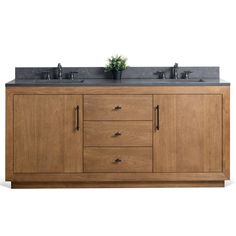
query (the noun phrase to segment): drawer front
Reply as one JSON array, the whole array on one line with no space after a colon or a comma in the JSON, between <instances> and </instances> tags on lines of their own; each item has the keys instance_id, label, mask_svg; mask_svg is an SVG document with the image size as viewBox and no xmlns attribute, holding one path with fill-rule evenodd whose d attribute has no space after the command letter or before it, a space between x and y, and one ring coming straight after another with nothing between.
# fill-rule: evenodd
<instances>
[{"instance_id":1,"label":"drawer front","mask_svg":"<svg viewBox=\"0 0 236 236\"><path fill-rule=\"evenodd\" d=\"M84 149L84 171L87 172L152 172L152 148L150 147L113 148L105 148L89 147Z\"/></svg>"},{"instance_id":2,"label":"drawer front","mask_svg":"<svg viewBox=\"0 0 236 236\"><path fill-rule=\"evenodd\" d=\"M87 120L152 120L152 95L84 95L84 119Z\"/></svg>"},{"instance_id":3,"label":"drawer front","mask_svg":"<svg viewBox=\"0 0 236 236\"><path fill-rule=\"evenodd\" d=\"M152 121L84 121L84 145L87 146L152 146Z\"/></svg>"}]
</instances>

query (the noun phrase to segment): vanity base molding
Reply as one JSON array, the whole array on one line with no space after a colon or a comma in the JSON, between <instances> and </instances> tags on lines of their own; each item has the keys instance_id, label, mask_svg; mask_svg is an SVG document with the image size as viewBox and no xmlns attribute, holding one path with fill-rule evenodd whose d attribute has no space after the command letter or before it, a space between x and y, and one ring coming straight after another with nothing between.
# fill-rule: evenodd
<instances>
[{"instance_id":1,"label":"vanity base molding","mask_svg":"<svg viewBox=\"0 0 236 236\"><path fill-rule=\"evenodd\" d=\"M145 182L134 182L130 181L132 182L12 182L11 187L11 188L15 189L36 188L150 188L154 187L154 188L158 187L162 188L167 187L224 187L225 185L224 181L169 181L165 182L161 181Z\"/></svg>"}]
</instances>

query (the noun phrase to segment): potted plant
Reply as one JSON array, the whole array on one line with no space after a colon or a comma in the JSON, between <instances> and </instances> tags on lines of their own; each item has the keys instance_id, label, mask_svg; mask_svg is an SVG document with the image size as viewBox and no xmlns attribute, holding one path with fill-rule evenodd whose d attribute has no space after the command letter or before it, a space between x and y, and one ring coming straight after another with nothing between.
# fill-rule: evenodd
<instances>
[{"instance_id":1,"label":"potted plant","mask_svg":"<svg viewBox=\"0 0 236 236\"><path fill-rule=\"evenodd\" d=\"M122 75L122 71L126 69L128 67L127 64L127 58L124 57L120 55L116 55L118 56L112 56L112 57L108 59L108 63L105 68L105 71L108 72L112 72L113 78L114 79L121 79Z\"/></svg>"}]
</instances>

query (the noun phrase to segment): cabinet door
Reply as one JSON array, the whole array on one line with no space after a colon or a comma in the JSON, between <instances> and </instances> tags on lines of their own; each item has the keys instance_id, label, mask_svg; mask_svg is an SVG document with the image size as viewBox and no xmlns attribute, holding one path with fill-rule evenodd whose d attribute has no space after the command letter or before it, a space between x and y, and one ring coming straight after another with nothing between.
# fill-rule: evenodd
<instances>
[{"instance_id":1,"label":"cabinet door","mask_svg":"<svg viewBox=\"0 0 236 236\"><path fill-rule=\"evenodd\" d=\"M154 141L154 172L222 172L222 95L198 95L154 95L154 102L155 115L154 120L155 124ZM155 125L159 123L159 127L157 129Z\"/></svg>"},{"instance_id":2,"label":"cabinet door","mask_svg":"<svg viewBox=\"0 0 236 236\"><path fill-rule=\"evenodd\" d=\"M14 95L14 173L48 173L82 172L82 134L83 130L82 119L82 97L79 95Z\"/></svg>"}]
</instances>

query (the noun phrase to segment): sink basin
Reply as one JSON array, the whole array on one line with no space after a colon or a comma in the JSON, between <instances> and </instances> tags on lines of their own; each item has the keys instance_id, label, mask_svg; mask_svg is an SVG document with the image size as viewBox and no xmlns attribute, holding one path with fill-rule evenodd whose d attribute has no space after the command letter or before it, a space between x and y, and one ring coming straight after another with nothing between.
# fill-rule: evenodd
<instances>
[{"instance_id":1,"label":"sink basin","mask_svg":"<svg viewBox=\"0 0 236 236\"><path fill-rule=\"evenodd\" d=\"M206 82L205 80L201 79L187 79L189 80L183 79L162 79L164 80L158 79L158 82L165 83L189 83L193 82L191 83L202 82Z\"/></svg>"},{"instance_id":2,"label":"sink basin","mask_svg":"<svg viewBox=\"0 0 236 236\"><path fill-rule=\"evenodd\" d=\"M76 79L72 80L66 79L60 80L54 79L50 80L34 79L14 80L7 84L10 85L27 86L173 86L171 85L178 86L202 86L221 85L219 79L188 79L190 80L184 79L168 79L146 78L123 78L120 80L116 80L109 78L91 79L93 78L83 78L81 79Z\"/></svg>"},{"instance_id":3,"label":"sink basin","mask_svg":"<svg viewBox=\"0 0 236 236\"><path fill-rule=\"evenodd\" d=\"M66 79L60 80L55 79L49 80L44 80L40 79L34 80L26 79L28 80L16 80L16 85L17 83L22 84L48 84L48 85L52 84L56 85L57 84L70 84L74 83L72 84L80 83L80 84L84 82L85 81L81 79L71 80Z\"/></svg>"},{"instance_id":4,"label":"sink basin","mask_svg":"<svg viewBox=\"0 0 236 236\"><path fill-rule=\"evenodd\" d=\"M85 81L81 79L76 79L72 80L66 79L60 80L54 79L52 80L35 80L36 83L42 83L57 84L61 84L76 83L82 83Z\"/></svg>"}]
</instances>

